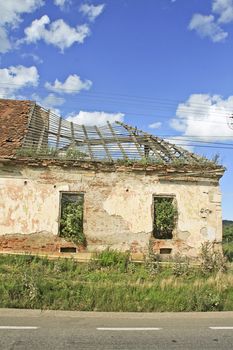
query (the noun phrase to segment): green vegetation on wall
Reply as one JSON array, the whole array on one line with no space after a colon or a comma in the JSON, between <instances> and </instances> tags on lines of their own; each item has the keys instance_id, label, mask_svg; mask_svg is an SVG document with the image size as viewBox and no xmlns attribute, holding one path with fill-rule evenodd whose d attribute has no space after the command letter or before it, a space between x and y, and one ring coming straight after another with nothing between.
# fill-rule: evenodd
<instances>
[{"instance_id":1,"label":"green vegetation on wall","mask_svg":"<svg viewBox=\"0 0 233 350\"><path fill-rule=\"evenodd\" d=\"M225 220L223 220L223 241L226 242L233 242L233 221Z\"/></svg>"},{"instance_id":2,"label":"green vegetation on wall","mask_svg":"<svg viewBox=\"0 0 233 350\"><path fill-rule=\"evenodd\" d=\"M228 259L228 260L232 262L233 260L233 221L223 220L223 250L225 255Z\"/></svg>"},{"instance_id":3,"label":"green vegetation on wall","mask_svg":"<svg viewBox=\"0 0 233 350\"><path fill-rule=\"evenodd\" d=\"M62 193L61 204L60 232L60 236L77 244L86 245L86 241L85 236L83 232L83 194L67 193Z\"/></svg>"},{"instance_id":4,"label":"green vegetation on wall","mask_svg":"<svg viewBox=\"0 0 233 350\"><path fill-rule=\"evenodd\" d=\"M158 239L171 239L173 235L173 231L175 227L177 218L177 210L174 203L174 198L168 197L155 197L154 200L154 227L153 231L154 233L154 237Z\"/></svg>"}]
</instances>

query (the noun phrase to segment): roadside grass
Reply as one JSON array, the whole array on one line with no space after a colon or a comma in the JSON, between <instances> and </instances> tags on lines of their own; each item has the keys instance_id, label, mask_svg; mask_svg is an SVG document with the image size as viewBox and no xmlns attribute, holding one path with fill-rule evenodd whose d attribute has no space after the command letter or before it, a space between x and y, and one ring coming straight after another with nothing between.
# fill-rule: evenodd
<instances>
[{"instance_id":1,"label":"roadside grass","mask_svg":"<svg viewBox=\"0 0 233 350\"><path fill-rule=\"evenodd\" d=\"M227 257L228 261L233 262L233 241L229 241L231 242L223 242L223 251L225 256Z\"/></svg>"},{"instance_id":2,"label":"roadside grass","mask_svg":"<svg viewBox=\"0 0 233 350\"><path fill-rule=\"evenodd\" d=\"M72 259L66 259L62 258L53 260L25 255L20 256L14 255L0 256L0 307L29 308L70 310L91 311L142 311L146 312L155 311L212 311L233 310L233 269L230 264L227 272L209 272L196 267L186 265L179 262L169 266L163 266L153 272L150 264L137 264L130 262L128 255L114 252L104 252L98 256L98 260L94 260L87 263L79 263Z\"/></svg>"},{"instance_id":3,"label":"roadside grass","mask_svg":"<svg viewBox=\"0 0 233 350\"><path fill-rule=\"evenodd\" d=\"M223 220L223 251L225 256L227 257L228 261L233 262L233 221L225 220Z\"/></svg>"}]
</instances>

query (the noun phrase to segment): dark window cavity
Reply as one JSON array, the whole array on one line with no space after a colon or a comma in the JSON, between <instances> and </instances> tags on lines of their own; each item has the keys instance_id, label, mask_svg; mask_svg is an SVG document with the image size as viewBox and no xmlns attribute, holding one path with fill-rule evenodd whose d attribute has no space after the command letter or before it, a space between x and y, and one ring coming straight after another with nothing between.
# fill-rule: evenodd
<instances>
[{"instance_id":1,"label":"dark window cavity","mask_svg":"<svg viewBox=\"0 0 233 350\"><path fill-rule=\"evenodd\" d=\"M61 253L76 253L77 251L78 250L74 247L61 247L60 250Z\"/></svg>"},{"instance_id":2,"label":"dark window cavity","mask_svg":"<svg viewBox=\"0 0 233 350\"><path fill-rule=\"evenodd\" d=\"M171 248L160 248L160 254L167 254L165 255L171 254L172 250Z\"/></svg>"}]
</instances>

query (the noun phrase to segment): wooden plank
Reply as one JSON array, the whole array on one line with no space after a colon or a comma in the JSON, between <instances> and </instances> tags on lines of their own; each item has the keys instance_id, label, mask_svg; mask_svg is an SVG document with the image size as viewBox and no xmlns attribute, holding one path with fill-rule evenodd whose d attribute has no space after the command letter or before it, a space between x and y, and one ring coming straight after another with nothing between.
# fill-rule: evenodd
<instances>
[{"instance_id":1,"label":"wooden plank","mask_svg":"<svg viewBox=\"0 0 233 350\"><path fill-rule=\"evenodd\" d=\"M112 161L112 158L106 144L104 139L98 127L96 126L95 125L95 129L98 135L99 136L104 149L109 160Z\"/></svg>"},{"instance_id":2,"label":"wooden plank","mask_svg":"<svg viewBox=\"0 0 233 350\"><path fill-rule=\"evenodd\" d=\"M144 156L144 154L140 147L140 144L138 142L136 137L132 131L130 127L128 127L128 125L122 123L122 126L126 128L125 129L129 132L131 137L131 141L133 140L134 143L140 156L143 158Z\"/></svg>"},{"instance_id":3,"label":"wooden plank","mask_svg":"<svg viewBox=\"0 0 233 350\"><path fill-rule=\"evenodd\" d=\"M158 158L163 161L166 161L165 157L164 157L158 152L161 151L161 148L157 141L155 142L152 141L151 135L140 130L138 130L132 127L130 127L126 124L119 122L117 123L119 124L126 128L133 138L135 138L138 145L139 144L144 145L144 154L140 148L140 153L141 157L148 157L149 152L150 148ZM136 137L133 132L133 130L134 130L141 133L141 135L138 135L136 140ZM149 145L147 145L146 146L145 141L147 141Z\"/></svg>"},{"instance_id":4,"label":"wooden plank","mask_svg":"<svg viewBox=\"0 0 233 350\"><path fill-rule=\"evenodd\" d=\"M75 143L74 129L74 127L73 122L70 122L71 132L71 138L73 142L71 143Z\"/></svg>"},{"instance_id":5,"label":"wooden plank","mask_svg":"<svg viewBox=\"0 0 233 350\"><path fill-rule=\"evenodd\" d=\"M40 116L39 120L40 122L43 121L43 125L41 130L41 127L38 132L40 132L40 135L38 140L37 151L41 151L40 150L42 146L45 134L47 124L46 126L46 124L45 115L43 118L43 114L49 114L50 110L47 111L47 110L40 109L39 112L39 118ZM47 148L47 143L46 146Z\"/></svg>"},{"instance_id":6,"label":"wooden plank","mask_svg":"<svg viewBox=\"0 0 233 350\"><path fill-rule=\"evenodd\" d=\"M46 127L45 129L45 124L44 122L43 128L41 132L41 133L38 143L37 151L39 151L41 148L45 132Z\"/></svg>"},{"instance_id":7,"label":"wooden plank","mask_svg":"<svg viewBox=\"0 0 233 350\"><path fill-rule=\"evenodd\" d=\"M171 143L170 143L172 150L173 150L181 155L180 156L178 159L180 158L184 160L186 160L190 162L194 161L193 160L197 161L199 160L197 156L197 155L193 154L195 153L190 152L185 149L182 149L184 148L178 146ZM177 157L174 158L177 159Z\"/></svg>"},{"instance_id":8,"label":"wooden plank","mask_svg":"<svg viewBox=\"0 0 233 350\"><path fill-rule=\"evenodd\" d=\"M31 107L28 119L27 126L27 130L25 134L24 132L24 135L21 146L22 147L24 148L27 143L33 140L30 140L30 138L28 138L28 133L30 136L31 121L34 116L36 108L36 104L35 101Z\"/></svg>"},{"instance_id":9,"label":"wooden plank","mask_svg":"<svg viewBox=\"0 0 233 350\"><path fill-rule=\"evenodd\" d=\"M165 143L161 138L159 141L159 143L152 135L152 137L148 134L149 138L153 140L152 143L161 149L159 150L162 151L166 157L171 159L174 160L172 159L177 159L177 157L175 156L173 156L171 149L166 145L166 141ZM166 161L167 163L167 159L165 159Z\"/></svg>"},{"instance_id":10,"label":"wooden plank","mask_svg":"<svg viewBox=\"0 0 233 350\"><path fill-rule=\"evenodd\" d=\"M29 114L28 123L27 127L29 128L31 123L32 117L33 117L36 110L36 105L37 107L36 103L34 103L32 108L31 109Z\"/></svg>"},{"instance_id":11,"label":"wooden plank","mask_svg":"<svg viewBox=\"0 0 233 350\"><path fill-rule=\"evenodd\" d=\"M146 134L145 135L147 140L149 144L150 149L154 152L155 156L159 158L160 160L165 161L165 157L164 157L158 152L161 151L160 147L159 149L157 145L155 145L155 143L151 140L150 135Z\"/></svg>"},{"instance_id":12,"label":"wooden plank","mask_svg":"<svg viewBox=\"0 0 233 350\"><path fill-rule=\"evenodd\" d=\"M62 118L60 116L59 120L58 129L56 143L56 150L58 148L60 139L61 129L62 122Z\"/></svg>"},{"instance_id":13,"label":"wooden plank","mask_svg":"<svg viewBox=\"0 0 233 350\"><path fill-rule=\"evenodd\" d=\"M83 124L82 127L85 137L85 140L87 144L91 160L94 161L94 158L90 143L87 132L86 128Z\"/></svg>"},{"instance_id":14,"label":"wooden plank","mask_svg":"<svg viewBox=\"0 0 233 350\"><path fill-rule=\"evenodd\" d=\"M112 134L115 139L118 146L122 153L124 159L128 159L128 157L123 147L119 141L118 137L114 131L113 127L112 126L108 120L107 122L108 126Z\"/></svg>"},{"instance_id":15,"label":"wooden plank","mask_svg":"<svg viewBox=\"0 0 233 350\"><path fill-rule=\"evenodd\" d=\"M122 143L128 143L132 142L132 138L130 135L129 137L123 136L118 137L118 141ZM91 145L98 145L102 144L102 140L98 138L92 138L88 140ZM104 138L105 143L107 144L116 142L115 138L111 137L106 137L108 138ZM60 133L60 138L69 139L67 140L72 140L71 136L69 135L65 135L64 133ZM145 139L145 137L143 136L138 136L138 142L139 144L139 140L142 144ZM49 133L51 135L57 136L57 132L50 130ZM75 142L76 144L81 143L83 143L83 141L75 140Z\"/></svg>"}]
</instances>

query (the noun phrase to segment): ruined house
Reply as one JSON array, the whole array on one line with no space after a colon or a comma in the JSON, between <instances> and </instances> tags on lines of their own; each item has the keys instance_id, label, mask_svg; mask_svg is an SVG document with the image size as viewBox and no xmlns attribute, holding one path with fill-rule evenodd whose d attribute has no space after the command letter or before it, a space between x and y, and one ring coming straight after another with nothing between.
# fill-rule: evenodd
<instances>
[{"instance_id":1,"label":"ruined house","mask_svg":"<svg viewBox=\"0 0 233 350\"><path fill-rule=\"evenodd\" d=\"M149 249L162 256L173 256L177 253L191 257L198 256L202 242L209 241L221 246L222 234L221 195L219 188L219 180L224 172L224 168L208 160L147 133L119 122L99 127L95 126L76 125L61 118L33 102L0 99L0 252L19 252L52 254L75 253L97 251L108 248L135 253L147 253Z\"/></svg>"}]
</instances>

